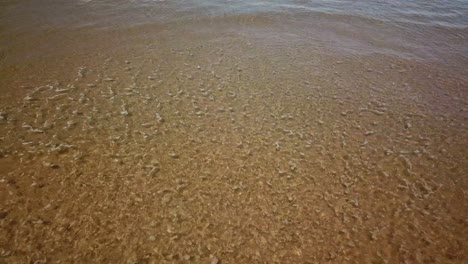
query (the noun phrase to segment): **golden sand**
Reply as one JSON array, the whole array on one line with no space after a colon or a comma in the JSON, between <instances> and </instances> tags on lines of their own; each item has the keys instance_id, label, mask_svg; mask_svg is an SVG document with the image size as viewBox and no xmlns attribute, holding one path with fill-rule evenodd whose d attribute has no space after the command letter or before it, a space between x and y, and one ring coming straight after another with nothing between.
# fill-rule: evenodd
<instances>
[{"instance_id":1,"label":"golden sand","mask_svg":"<svg viewBox=\"0 0 468 264\"><path fill-rule=\"evenodd\" d=\"M467 263L467 148L466 105L468 80L465 67L403 58L389 55L344 53L315 47L305 38L270 29L264 36L249 28L249 22L243 21L230 30L211 24L194 31L188 26L166 28L140 27L126 30L60 31L18 42L1 59L0 80L0 263Z\"/></svg>"}]
</instances>

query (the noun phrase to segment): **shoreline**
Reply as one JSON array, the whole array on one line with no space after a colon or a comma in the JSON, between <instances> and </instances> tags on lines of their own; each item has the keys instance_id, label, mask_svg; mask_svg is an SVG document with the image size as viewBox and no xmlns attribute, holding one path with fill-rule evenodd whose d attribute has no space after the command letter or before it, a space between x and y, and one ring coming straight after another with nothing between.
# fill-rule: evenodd
<instances>
[{"instance_id":1,"label":"shoreline","mask_svg":"<svg viewBox=\"0 0 468 264\"><path fill-rule=\"evenodd\" d=\"M13 40L2 50L7 53L0 65L0 212L0 259L9 262L60 261L64 262L193 263L305 263L309 262L354 263L380 262L399 263L462 263L466 258L466 206L468 141L466 125L468 90L467 60L463 57L442 62L414 59L382 54L366 54L327 47L326 42L315 43L298 28L291 30L264 22L260 31L255 22L239 19L224 25L213 23L206 27L185 24L174 27L141 26L130 29L105 30L49 31L47 35Z\"/></svg>"}]
</instances>

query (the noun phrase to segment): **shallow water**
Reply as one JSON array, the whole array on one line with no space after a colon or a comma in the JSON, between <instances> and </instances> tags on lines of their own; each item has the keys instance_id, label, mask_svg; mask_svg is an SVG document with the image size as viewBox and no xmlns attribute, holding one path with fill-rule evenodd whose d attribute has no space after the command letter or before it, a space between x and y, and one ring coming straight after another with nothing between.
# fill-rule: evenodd
<instances>
[{"instance_id":1,"label":"shallow water","mask_svg":"<svg viewBox=\"0 0 468 264\"><path fill-rule=\"evenodd\" d=\"M4 1L1 5L2 15L0 19L3 45L17 45L15 40L24 42L34 34L56 30L71 30L85 27L89 30L102 29L130 28L145 25L164 25L168 27L183 24L191 25L199 21L210 23L217 23L226 20L240 22L261 23L265 21L276 27L280 25L319 46L360 53L384 53L422 59L433 59L444 60L458 58L466 63L468 50L467 44L468 26L468 1L460 1L351 1L347 0L331 1L316 0L312 1L223 1L215 0L193 1L153 1L145 0L123 1L62 1L59 5L56 1L47 0L43 1ZM17 37L23 35L25 39Z\"/></svg>"},{"instance_id":2,"label":"shallow water","mask_svg":"<svg viewBox=\"0 0 468 264\"><path fill-rule=\"evenodd\" d=\"M467 227L466 223L467 119L466 3L462 1L400 1L367 3L350 1L136 1L3 1L0 5L0 227L0 259L6 263L47 262L212 263L466 263Z\"/></svg>"}]
</instances>

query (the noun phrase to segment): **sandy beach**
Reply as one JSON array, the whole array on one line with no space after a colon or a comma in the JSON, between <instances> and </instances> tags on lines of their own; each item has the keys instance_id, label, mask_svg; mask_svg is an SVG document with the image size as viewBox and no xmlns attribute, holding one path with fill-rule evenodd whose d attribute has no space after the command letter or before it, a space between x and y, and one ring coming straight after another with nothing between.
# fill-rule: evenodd
<instances>
[{"instance_id":1,"label":"sandy beach","mask_svg":"<svg viewBox=\"0 0 468 264\"><path fill-rule=\"evenodd\" d=\"M166 1L107 2L77 1L68 4L51 1L3 1L0 10L0 263L409 263L467 263L467 217L468 163L467 110L468 88L467 25L455 15L429 28L418 14L412 28L378 17L361 18L354 14L314 13L305 7L291 9L281 1L272 7L262 2L236 5L226 1L201 1L207 5L185 3L176 6Z\"/></svg>"}]
</instances>

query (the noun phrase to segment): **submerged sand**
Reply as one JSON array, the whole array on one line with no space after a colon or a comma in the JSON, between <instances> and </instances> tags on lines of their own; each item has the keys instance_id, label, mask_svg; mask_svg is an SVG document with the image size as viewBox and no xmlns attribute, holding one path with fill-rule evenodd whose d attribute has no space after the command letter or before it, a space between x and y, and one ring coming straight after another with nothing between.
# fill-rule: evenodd
<instances>
[{"instance_id":1,"label":"submerged sand","mask_svg":"<svg viewBox=\"0 0 468 264\"><path fill-rule=\"evenodd\" d=\"M49 33L18 45L1 58L0 141L0 263L92 262L111 263L467 263L467 227L467 90L466 63L454 60L447 64L382 54L357 54L319 48L302 36L271 28L257 21L255 25L268 30L253 31L243 19L231 27L209 23L195 31L189 26L162 28L146 26L123 30L90 31L86 29Z\"/></svg>"}]
</instances>

